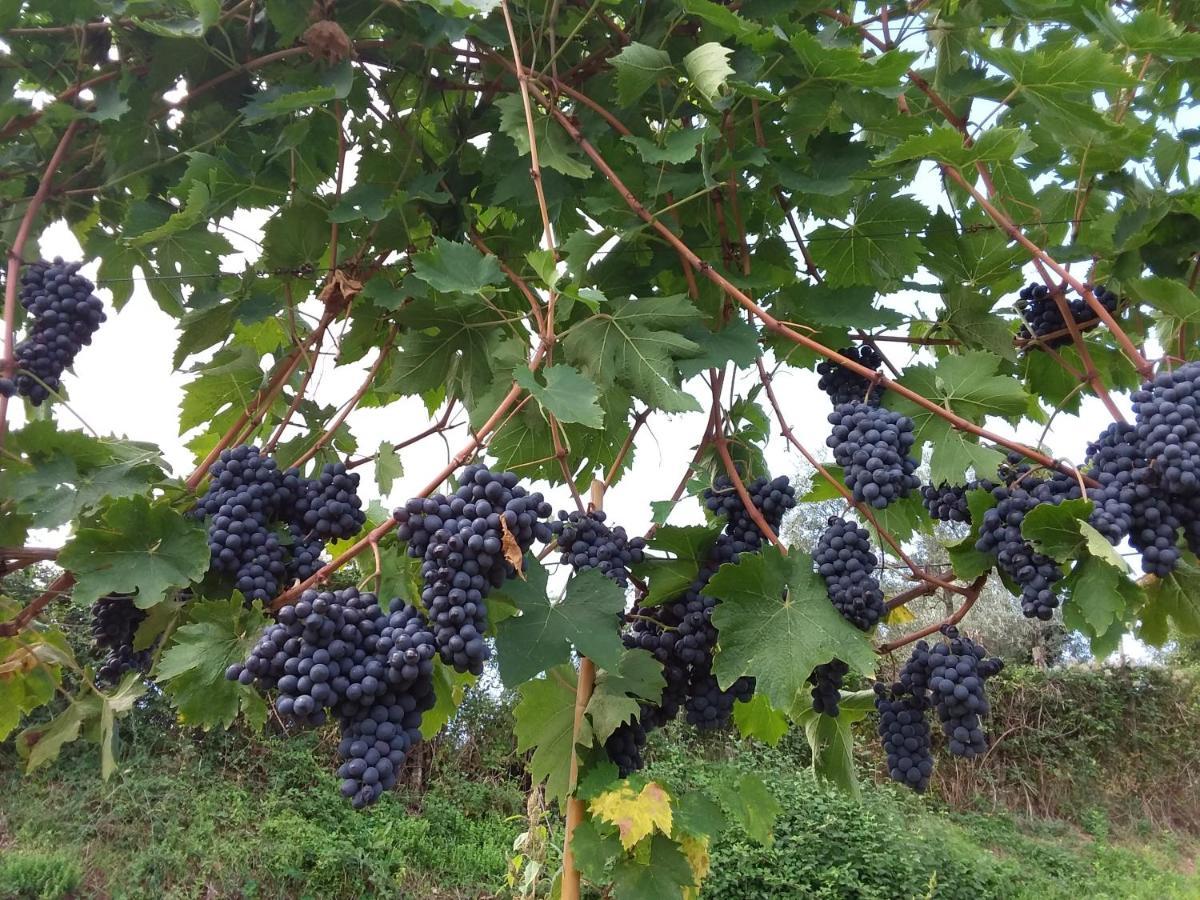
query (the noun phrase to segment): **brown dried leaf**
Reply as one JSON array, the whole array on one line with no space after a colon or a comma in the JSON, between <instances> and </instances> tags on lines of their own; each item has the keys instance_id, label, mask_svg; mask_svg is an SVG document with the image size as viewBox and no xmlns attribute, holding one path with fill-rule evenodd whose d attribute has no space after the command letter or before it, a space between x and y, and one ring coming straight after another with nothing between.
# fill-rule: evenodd
<instances>
[{"instance_id":1,"label":"brown dried leaf","mask_svg":"<svg viewBox=\"0 0 1200 900\"><path fill-rule=\"evenodd\" d=\"M503 515L500 519L502 534L502 552L505 558L513 567L516 571L517 576L523 580L527 580L523 569L523 554L515 538L507 525Z\"/></svg>"},{"instance_id":2,"label":"brown dried leaf","mask_svg":"<svg viewBox=\"0 0 1200 900\"><path fill-rule=\"evenodd\" d=\"M332 65L350 57L353 52L352 43L340 25L333 21L324 20L313 23L303 34L301 40L313 58Z\"/></svg>"},{"instance_id":3,"label":"brown dried leaf","mask_svg":"<svg viewBox=\"0 0 1200 900\"><path fill-rule=\"evenodd\" d=\"M363 284L347 275L341 270L335 270L319 294L319 298L323 303L340 308L349 304L351 300L363 290Z\"/></svg>"}]
</instances>

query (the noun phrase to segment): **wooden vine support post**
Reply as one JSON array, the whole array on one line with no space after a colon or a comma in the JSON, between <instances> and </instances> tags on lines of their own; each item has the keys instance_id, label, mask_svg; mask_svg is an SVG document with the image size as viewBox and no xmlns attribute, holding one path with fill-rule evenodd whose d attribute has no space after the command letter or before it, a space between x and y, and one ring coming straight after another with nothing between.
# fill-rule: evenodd
<instances>
[{"instance_id":1,"label":"wooden vine support post","mask_svg":"<svg viewBox=\"0 0 1200 900\"><path fill-rule=\"evenodd\" d=\"M575 864L572 842L574 830L583 821L584 809L583 801L576 796L579 762L576 750L586 708L592 695L595 679L595 664L584 655L579 666L574 712L568 786L569 794L567 802L563 848L563 875L561 885L561 900L580 900L580 873ZM591 486L590 506L592 510L601 510L606 486L605 481L594 479Z\"/></svg>"}]
</instances>

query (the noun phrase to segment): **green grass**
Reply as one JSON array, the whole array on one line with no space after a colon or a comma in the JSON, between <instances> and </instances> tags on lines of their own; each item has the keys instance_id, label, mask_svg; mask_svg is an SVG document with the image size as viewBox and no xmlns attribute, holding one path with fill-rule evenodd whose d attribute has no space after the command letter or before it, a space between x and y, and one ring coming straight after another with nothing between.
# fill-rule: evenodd
<instances>
[{"instance_id":1,"label":"green grass","mask_svg":"<svg viewBox=\"0 0 1200 900\"><path fill-rule=\"evenodd\" d=\"M310 733L286 740L213 733L200 739L142 722L111 781L101 782L94 750L72 745L59 763L22 778L12 751L0 749L0 898L180 898L205 897L288 898L463 898L503 896L507 861L515 836L525 828L520 784L499 766L469 764L448 751L435 757L430 790L422 796L392 792L366 812L356 813L340 799L330 764L331 746ZM746 753L727 763L704 762L697 753L662 742L652 773L673 783L701 786L728 764L763 774L784 808L772 846L762 847L731 831L714 844L705 897L733 900L946 898L1031 900L1200 897L1200 879L1187 872L1197 845L1189 836L1154 833L1116 835L1101 815L1075 825L942 810L897 788L868 788L860 801L829 789L777 755Z\"/></svg>"}]
</instances>

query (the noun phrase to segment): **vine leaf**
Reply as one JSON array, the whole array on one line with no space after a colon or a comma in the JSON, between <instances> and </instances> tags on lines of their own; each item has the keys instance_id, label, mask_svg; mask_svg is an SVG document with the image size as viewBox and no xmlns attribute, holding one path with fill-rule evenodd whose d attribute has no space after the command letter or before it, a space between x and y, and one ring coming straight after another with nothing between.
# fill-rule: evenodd
<instances>
[{"instance_id":1,"label":"vine leaf","mask_svg":"<svg viewBox=\"0 0 1200 900\"><path fill-rule=\"evenodd\" d=\"M99 718L101 701L97 694L88 694L72 700L68 707L49 722L28 727L17 737L17 750L24 760L27 773L55 760L65 745L79 739L84 725Z\"/></svg>"},{"instance_id":2,"label":"vine leaf","mask_svg":"<svg viewBox=\"0 0 1200 900\"><path fill-rule=\"evenodd\" d=\"M820 42L816 36L804 30L797 30L789 39L791 47L812 80L829 80L838 81L869 89L886 90L897 88L907 69L920 55L914 52L893 51L865 58L856 48L828 46Z\"/></svg>"},{"instance_id":3,"label":"vine leaf","mask_svg":"<svg viewBox=\"0 0 1200 900\"><path fill-rule=\"evenodd\" d=\"M640 857L619 859L613 870L613 882L614 896L620 900L661 900L665 898L684 897L685 893L698 885L691 863L678 844L662 834L656 834L650 842L645 862Z\"/></svg>"},{"instance_id":4,"label":"vine leaf","mask_svg":"<svg viewBox=\"0 0 1200 900\"><path fill-rule=\"evenodd\" d=\"M610 301L601 308L602 312L572 327L564 339L564 348L570 361L593 378L602 390L617 382L641 399L666 412L699 411L697 398L677 388L675 359L695 355L701 348L680 333L689 325L700 323L699 313L682 294L663 297Z\"/></svg>"},{"instance_id":5,"label":"vine leaf","mask_svg":"<svg viewBox=\"0 0 1200 900\"><path fill-rule=\"evenodd\" d=\"M723 565L709 583L705 593L722 601L713 611L712 622L721 635L713 671L723 689L745 674L757 678L757 688L776 709L791 710L813 669L835 658L845 660L852 668L869 676L874 673L876 659L868 639L845 620L830 603L823 580L815 573L811 557L795 549L785 557L773 545L758 554L745 554L738 563Z\"/></svg>"},{"instance_id":6,"label":"vine leaf","mask_svg":"<svg viewBox=\"0 0 1200 900\"><path fill-rule=\"evenodd\" d=\"M1167 577L1149 580L1145 588L1145 601L1139 613L1141 624L1138 634L1143 639L1155 646L1162 646L1170 636L1169 619L1179 634L1190 636L1200 635L1200 565L1192 554L1184 554L1175 571Z\"/></svg>"},{"instance_id":7,"label":"vine leaf","mask_svg":"<svg viewBox=\"0 0 1200 900\"><path fill-rule=\"evenodd\" d=\"M435 736L450 720L461 704L467 688L474 684L478 678L470 673L459 673L441 661L440 657L434 657L433 685L435 694L435 705L421 716L421 734L423 739L428 740Z\"/></svg>"},{"instance_id":8,"label":"vine leaf","mask_svg":"<svg viewBox=\"0 0 1200 900\"><path fill-rule=\"evenodd\" d=\"M656 782L649 782L638 793L627 783L597 796L589 802L589 811L592 816L616 825L623 848L629 850L656 830L669 837L672 831L672 819L671 796Z\"/></svg>"},{"instance_id":9,"label":"vine leaf","mask_svg":"<svg viewBox=\"0 0 1200 900\"><path fill-rule=\"evenodd\" d=\"M782 811L782 807L760 778L747 772L735 781L731 780L717 785L717 795L728 812L754 841L768 846L773 840L772 830L776 819Z\"/></svg>"},{"instance_id":10,"label":"vine leaf","mask_svg":"<svg viewBox=\"0 0 1200 900\"><path fill-rule=\"evenodd\" d=\"M618 586L595 569L571 577L562 600L552 604L547 594L548 572L540 563L531 557L528 561L526 581L509 579L500 595L514 604L521 614L505 619L497 625L496 653L501 679L506 686L514 687L559 664L570 661L572 647L595 661L600 668L617 670L624 649L615 626L625 604L624 594Z\"/></svg>"},{"instance_id":11,"label":"vine leaf","mask_svg":"<svg viewBox=\"0 0 1200 900\"><path fill-rule=\"evenodd\" d=\"M742 737L754 737L771 746L776 746L788 729L788 720L786 714L774 708L765 696L756 693L747 701L738 701L733 707L733 719Z\"/></svg>"},{"instance_id":12,"label":"vine leaf","mask_svg":"<svg viewBox=\"0 0 1200 900\"><path fill-rule=\"evenodd\" d=\"M648 583L649 593L640 601L643 606L657 605L685 591L695 579L698 571L707 562L712 547L718 534L718 530L700 526L663 526L657 530L650 545L652 551L671 554L670 558L663 556L648 557L641 563L634 566L634 573Z\"/></svg>"},{"instance_id":13,"label":"vine leaf","mask_svg":"<svg viewBox=\"0 0 1200 900\"><path fill-rule=\"evenodd\" d=\"M1104 636L1115 623L1123 622L1127 604L1121 585L1137 588L1123 577L1118 569L1095 557L1086 557L1077 563L1064 581L1063 586L1069 593L1069 601L1063 604L1064 623L1070 628L1080 631L1093 640Z\"/></svg>"},{"instance_id":14,"label":"vine leaf","mask_svg":"<svg viewBox=\"0 0 1200 900\"><path fill-rule=\"evenodd\" d=\"M983 490L967 491L967 501L971 516L971 529L968 535L956 542L945 545L957 577L969 582L989 571L996 562L995 555L975 549L980 536L981 526L987 511L996 505L996 501L990 492Z\"/></svg>"},{"instance_id":15,"label":"vine leaf","mask_svg":"<svg viewBox=\"0 0 1200 900\"><path fill-rule=\"evenodd\" d=\"M140 672L132 671L126 675L113 693L103 695L100 711L100 728L101 774L103 780L107 780L116 769L114 748L116 736L116 719L130 711L138 699L146 693L146 684Z\"/></svg>"},{"instance_id":16,"label":"vine leaf","mask_svg":"<svg viewBox=\"0 0 1200 900\"><path fill-rule=\"evenodd\" d=\"M286 115L337 99L344 99L350 92L354 78L354 68L348 60L340 65L330 69L320 77L315 85L306 87L293 84L283 84L270 87L258 93L243 107L242 112L247 124L254 124L272 118Z\"/></svg>"},{"instance_id":17,"label":"vine leaf","mask_svg":"<svg viewBox=\"0 0 1200 900\"><path fill-rule=\"evenodd\" d=\"M385 440L379 445L375 458L375 467L376 479L382 494L389 495L396 480L404 476L404 468L400 455L394 448L393 443L389 440Z\"/></svg>"},{"instance_id":18,"label":"vine leaf","mask_svg":"<svg viewBox=\"0 0 1200 900\"><path fill-rule=\"evenodd\" d=\"M590 881L597 884L604 883L607 877L608 868L620 857L623 852L615 830L602 826L597 828L597 823L591 819L586 819L577 825L572 835L572 850L576 864L582 874Z\"/></svg>"},{"instance_id":19,"label":"vine leaf","mask_svg":"<svg viewBox=\"0 0 1200 900\"><path fill-rule=\"evenodd\" d=\"M570 770L577 675L572 665L564 664L549 670L545 676L524 682L517 689L520 698L514 709L515 731L518 753L532 752L528 765L534 783L545 783L546 797L564 803L569 791ZM590 725L585 716L578 736L580 745L586 747L592 744L593 738Z\"/></svg>"},{"instance_id":20,"label":"vine leaf","mask_svg":"<svg viewBox=\"0 0 1200 900\"><path fill-rule=\"evenodd\" d=\"M240 709L257 728L266 720L266 704L253 688L225 679L225 671L231 664L245 661L268 621L257 601L251 609L246 609L242 597L236 590L229 600L195 601L189 604L189 622L174 631L171 643L162 654L155 671L156 680L163 685L178 709L182 722L209 730L212 726L230 727Z\"/></svg>"},{"instance_id":21,"label":"vine leaf","mask_svg":"<svg viewBox=\"0 0 1200 900\"><path fill-rule=\"evenodd\" d=\"M413 274L437 291L445 293L479 294L487 287L503 283L506 279L495 256L485 256L471 244L453 242L436 236L432 248L413 257Z\"/></svg>"},{"instance_id":22,"label":"vine leaf","mask_svg":"<svg viewBox=\"0 0 1200 900\"><path fill-rule=\"evenodd\" d=\"M719 331L713 332L698 326L693 326L685 330L685 336L695 342L701 349L698 356L679 360L677 364L680 374L685 378L691 378L710 368L723 367L730 362L735 362L740 369L752 365L761 353L758 331L749 323L742 319L735 319Z\"/></svg>"},{"instance_id":23,"label":"vine leaf","mask_svg":"<svg viewBox=\"0 0 1200 900\"><path fill-rule=\"evenodd\" d=\"M683 60L684 67L692 84L710 103L716 101L720 95L720 89L734 72L728 61L734 50L715 42L707 42L697 47L686 55Z\"/></svg>"},{"instance_id":24,"label":"vine leaf","mask_svg":"<svg viewBox=\"0 0 1200 900\"><path fill-rule=\"evenodd\" d=\"M855 772L851 726L874 711L874 693L871 689L842 694L839 704L839 716L833 717L819 714L805 701L799 702L793 716L803 725L811 752L811 768L816 776L833 784L855 797L862 795Z\"/></svg>"},{"instance_id":25,"label":"vine leaf","mask_svg":"<svg viewBox=\"0 0 1200 900\"><path fill-rule=\"evenodd\" d=\"M611 60L616 72L617 95L618 105L625 107L634 103L659 79L674 72L670 56L667 52L633 41Z\"/></svg>"},{"instance_id":26,"label":"vine leaf","mask_svg":"<svg viewBox=\"0 0 1200 900\"><path fill-rule=\"evenodd\" d=\"M114 500L105 507L101 524L79 528L75 536L60 552L58 562L77 577L73 597L77 604L87 604L109 593L137 593L135 602L139 608L146 609L160 602L171 588L185 586L204 577L211 560L203 524L184 517L163 503L152 506L146 498L139 496Z\"/></svg>"},{"instance_id":27,"label":"vine leaf","mask_svg":"<svg viewBox=\"0 0 1200 900\"><path fill-rule=\"evenodd\" d=\"M968 146L964 145L962 134L953 126L945 125L928 132L910 137L885 156L874 161L876 166L883 167L919 159L929 159L951 164L961 169L972 166L978 162L988 162L1013 159L1023 156L1037 146L1023 129L998 127L985 130L977 141Z\"/></svg>"},{"instance_id":28,"label":"vine leaf","mask_svg":"<svg viewBox=\"0 0 1200 900\"><path fill-rule=\"evenodd\" d=\"M552 169L570 177L581 179L589 179L593 173L591 167L579 157L576 147L560 126L547 115L535 109L534 114L534 130L537 142L540 166L546 169ZM512 139L520 155L530 156L529 131L521 97L515 93L499 99L495 104L501 111L500 131Z\"/></svg>"},{"instance_id":29,"label":"vine leaf","mask_svg":"<svg viewBox=\"0 0 1200 900\"><path fill-rule=\"evenodd\" d=\"M592 724L594 734L599 741L604 741L622 724L638 716L640 701L657 702L661 697L665 682L661 666L647 650L625 649L615 670L602 669L597 676L595 686L586 710Z\"/></svg>"},{"instance_id":30,"label":"vine leaf","mask_svg":"<svg viewBox=\"0 0 1200 900\"><path fill-rule=\"evenodd\" d=\"M824 225L814 230L810 239L810 252L815 262L825 273L826 284L834 288L855 285L870 285L880 289L894 288L902 278L915 272L919 263L922 246L917 235L928 224L929 211L915 200L903 197L879 196L868 200L854 211L853 224L848 226Z\"/></svg>"},{"instance_id":31,"label":"vine leaf","mask_svg":"<svg viewBox=\"0 0 1200 900\"><path fill-rule=\"evenodd\" d=\"M597 401L599 393L596 384L581 374L578 369L566 364L557 364L545 369L543 373L545 384L539 383L534 373L525 368L515 369L514 380L532 395L547 412L561 422L581 424L589 428L597 429L603 426L604 414Z\"/></svg>"}]
</instances>

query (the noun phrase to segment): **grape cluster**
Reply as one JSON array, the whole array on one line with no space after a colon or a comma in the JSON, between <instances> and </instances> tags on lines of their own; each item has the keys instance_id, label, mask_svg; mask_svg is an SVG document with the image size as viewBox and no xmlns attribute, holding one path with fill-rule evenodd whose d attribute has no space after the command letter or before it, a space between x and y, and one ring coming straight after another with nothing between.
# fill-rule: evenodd
<instances>
[{"instance_id":1,"label":"grape cluster","mask_svg":"<svg viewBox=\"0 0 1200 900\"><path fill-rule=\"evenodd\" d=\"M572 566L576 573L596 569L624 589L628 584L629 567L643 561L646 542L640 535L630 539L622 525L610 529L605 523L606 515L601 509L586 513L559 511L557 520L549 525L561 551L561 562Z\"/></svg>"},{"instance_id":2,"label":"grape cluster","mask_svg":"<svg viewBox=\"0 0 1200 900\"><path fill-rule=\"evenodd\" d=\"M816 369L819 376L818 387L827 394L835 407L847 403L866 403L877 406L882 394L882 387L863 376L831 360L827 360L818 364ZM865 344L859 347L839 349L839 354L870 369L878 370L883 358L874 346Z\"/></svg>"},{"instance_id":3,"label":"grape cluster","mask_svg":"<svg viewBox=\"0 0 1200 900\"><path fill-rule=\"evenodd\" d=\"M345 539L358 533L365 522L365 513L361 510L362 502L357 493L360 477L357 473L348 473L344 463L331 463L324 466L319 477L302 482L295 503L292 519L304 535L319 538L324 541Z\"/></svg>"},{"instance_id":4,"label":"grape cluster","mask_svg":"<svg viewBox=\"0 0 1200 900\"><path fill-rule=\"evenodd\" d=\"M136 607L131 594L110 594L95 601L91 606L93 644L99 650L106 650L107 654L97 669L97 681L111 684L116 683L127 672L132 670L145 671L149 666L153 652L149 649L138 651L133 650L133 640L138 627L146 617L146 613Z\"/></svg>"},{"instance_id":5,"label":"grape cluster","mask_svg":"<svg viewBox=\"0 0 1200 900\"><path fill-rule=\"evenodd\" d=\"M1039 552L1021 534L1021 525L1026 515L1039 505L1046 503L1057 505L1064 501L1081 497L1079 481L1056 471L1047 479L1031 476L1024 477L1008 485L994 487L992 494L997 502L984 516L976 546L977 551L996 554L998 566L1021 587L1022 612L1026 617L1049 620L1060 602L1053 586L1064 576L1056 560Z\"/></svg>"},{"instance_id":6,"label":"grape cluster","mask_svg":"<svg viewBox=\"0 0 1200 900\"><path fill-rule=\"evenodd\" d=\"M970 759L986 751L987 741L981 725L990 710L985 691L986 681L1002 669L1003 663L997 658L989 658L982 646L960 634L953 625L942 626L943 639L931 647L926 641L917 642L896 683L889 686L875 684L876 707L880 714L879 732L888 761L890 777L920 792L926 788L933 766L927 710L936 709L951 754Z\"/></svg>"},{"instance_id":7,"label":"grape cluster","mask_svg":"<svg viewBox=\"0 0 1200 900\"><path fill-rule=\"evenodd\" d=\"M812 708L815 712L832 717L838 717L840 710L839 706L841 689L849 669L848 664L838 658L828 663L817 666L807 680L812 686Z\"/></svg>"},{"instance_id":8,"label":"grape cluster","mask_svg":"<svg viewBox=\"0 0 1200 900\"><path fill-rule=\"evenodd\" d=\"M399 538L408 542L408 555L423 559L421 571L424 582L422 602L429 613L440 657L459 671L480 674L491 653L483 638L488 626L485 596L516 572L504 553L506 539L523 555L535 540L550 541L551 532L544 520L553 510L540 493L528 494L513 473L494 473L481 464L464 468L459 487L451 497L440 494L427 498L414 498L393 512Z\"/></svg>"},{"instance_id":9,"label":"grape cluster","mask_svg":"<svg viewBox=\"0 0 1200 900\"><path fill-rule=\"evenodd\" d=\"M1179 541L1181 535L1191 552L1200 552L1200 363L1194 362L1160 374L1133 394L1135 418L1134 425L1118 423L1109 426L1087 449L1091 474L1101 485L1087 492L1093 503L1092 524L1114 544L1125 538L1141 554L1143 571L1163 578L1174 570L1180 558Z\"/></svg>"},{"instance_id":10,"label":"grape cluster","mask_svg":"<svg viewBox=\"0 0 1200 900\"><path fill-rule=\"evenodd\" d=\"M841 616L861 630L868 631L876 625L884 613L884 599L880 585L873 573L878 565L878 559L872 550L869 532L853 523L838 517L830 517L814 551L814 559L818 572L825 580L829 597Z\"/></svg>"},{"instance_id":11,"label":"grape cluster","mask_svg":"<svg viewBox=\"0 0 1200 900\"><path fill-rule=\"evenodd\" d=\"M876 508L883 508L920 486L914 473L918 464L909 454L915 440L912 420L884 408L863 403L839 405L827 418L834 428L826 443L833 451L836 462L843 467L846 486L850 488L856 501L868 503Z\"/></svg>"},{"instance_id":12,"label":"grape cluster","mask_svg":"<svg viewBox=\"0 0 1200 900\"><path fill-rule=\"evenodd\" d=\"M1 379L0 392L8 396L18 393L28 398L31 404L38 406L61 387L61 374L71 366L82 347L91 343L92 336L106 318L101 300L93 294L95 284L78 273L82 263L66 263L59 257L51 263L40 261L27 266L21 274L20 302L33 319L26 336L15 348L16 380Z\"/></svg>"},{"instance_id":13,"label":"grape cluster","mask_svg":"<svg viewBox=\"0 0 1200 900\"><path fill-rule=\"evenodd\" d=\"M641 766L640 748L646 732L667 724L683 709L688 722L705 731L728 725L735 702L749 700L754 690L754 679L742 677L723 691L712 674L712 663L719 633L710 620L718 601L703 592L721 565L737 561L741 554L760 548L766 539L743 508L731 482L719 477L704 495L707 507L727 519L724 533L720 534L695 579L683 593L655 607L636 607L622 639L627 647L645 649L662 664L666 686L658 704L643 704L636 722L623 725L605 744L611 758L625 775ZM748 486L748 493L768 527L777 530L786 511L795 505L794 490L786 478L758 478Z\"/></svg>"},{"instance_id":14,"label":"grape cluster","mask_svg":"<svg viewBox=\"0 0 1200 900\"><path fill-rule=\"evenodd\" d=\"M338 750L343 795L358 809L372 802L393 785L410 747L420 739L420 717L434 702L432 679L435 640L421 611L397 599L383 612L375 596L350 588L333 592L305 591L296 603L280 609L276 623L265 628L246 662L228 667L226 678L275 693L274 707L281 717L302 726L320 726L332 715L338 720L342 737Z\"/></svg>"},{"instance_id":15,"label":"grape cluster","mask_svg":"<svg viewBox=\"0 0 1200 900\"><path fill-rule=\"evenodd\" d=\"M933 768L930 730L926 715L929 706L926 700L907 694L896 684L889 688L878 682L875 686L875 706L880 718L877 730L881 740L890 778L920 793L926 791Z\"/></svg>"},{"instance_id":16,"label":"grape cluster","mask_svg":"<svg viewBox=\"0 0 1200 900\"><path fill-rule=\"evenodd\" d=\"M720 474L702 495L707 509L724 517L726 521L724 532L733 539L732 553L753 552L760 548L765 537L748 512L730 477ZM771 479L761 476L745 484L750 500L773 531L777 532L786 512L795 506L794 491L786 475Z\"/></svg>"},{"instance_id":17,"label":"grape cluster","mask_svg":"<svg viewBox=\"0 0 1200 900\"><path fill-rule=\"evenodd\" d=\"M1032 283L1020 291L1016 306L1024 321L1018 332L1018 337L1022 339L1041 338L1046 335L1057 334L1042 341L1049 347L1056 347L1071 343L1072 339L1069 333L1061 334L1068 327L1055 299L1055 293L1044 284ZM1086 331L1095 326L1098 321L1095 313L1083 297L1077 297L1066 302L1074 323ZM1091 289L1095 297L1108 312L1114 313L1118 305L1118 297L1102 286L1096 286Z\"/></svg>"},{"instance_id":18,"label":"grape cluster","mask_svg":"<svg viewBox=\"0 0 1200 900\"><path fill-rule=\"evenodd\" d=\"M309 578L319 567L326 540L347 538L360 531L365 521L357 491L359 475L347 473L343 464L327 464L319 478L305 479L295 468L280 472L275 460L263 454L257 446L243 445L223 451L209 470L209 486L192 511L196 517L208 520L208 537L213 569L229 577L249 601L274 598L283 582ZM274 526L284 526L289 537L282 539Z\"/></svg>"}]
</instances>

